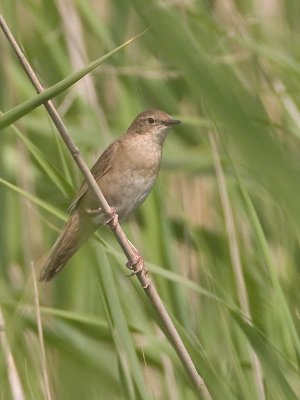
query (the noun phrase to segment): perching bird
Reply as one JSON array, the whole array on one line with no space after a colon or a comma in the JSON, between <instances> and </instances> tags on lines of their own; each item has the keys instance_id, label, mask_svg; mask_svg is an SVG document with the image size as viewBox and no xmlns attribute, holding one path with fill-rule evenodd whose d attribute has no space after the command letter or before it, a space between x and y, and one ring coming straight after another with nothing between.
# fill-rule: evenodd
<instances>
[{"instance_id":1,"label":"perching bird","mask_svg":"<svg viewBox=\"0 0 300 400\"><path fill-rule=\"evenodd\" d=\"M139 114L124 134L108 146L93 166L91 172L109 204L116 212L120 221L143 202L150 192L156 180L160 167L163 145L169 128L174 125L180 124L181 121L173 119L163 111L153 109L145 111ZM40 277L40 281L48 281L58 274L83 243L90 237L99 226L106 223L104 213L92 211L99 209L99 205L94 195L85 182L84 182L68 210L70 216L63 231L54 244L44 263Z\"/></svg>"}]
</instances>

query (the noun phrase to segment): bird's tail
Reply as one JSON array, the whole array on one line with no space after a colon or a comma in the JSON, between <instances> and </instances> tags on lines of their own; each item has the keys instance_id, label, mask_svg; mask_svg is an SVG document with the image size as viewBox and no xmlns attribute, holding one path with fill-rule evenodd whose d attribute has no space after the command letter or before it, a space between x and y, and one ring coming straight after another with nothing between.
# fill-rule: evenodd
<instances>
[{"instance_id":1,"label":"bird's tail","mask_svg":"<svg viewBox=\"0 0 300 400\"><path fill-rule=\"evenodd\" d=\"M68 261L76 252L79 248L88 238L91 234L95 231L96 227L90 225L85 227L81 227L79 214L76 212L71 215L63 231L58 238L44 261L39 278L40 281L48 281L55 277L63 268Z\"/></svg>"}]
</instances>

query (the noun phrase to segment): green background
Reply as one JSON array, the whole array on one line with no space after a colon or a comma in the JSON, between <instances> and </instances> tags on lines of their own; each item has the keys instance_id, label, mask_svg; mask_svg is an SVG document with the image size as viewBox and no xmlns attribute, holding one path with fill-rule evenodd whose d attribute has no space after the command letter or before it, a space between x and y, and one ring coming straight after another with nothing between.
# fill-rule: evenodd
<instances>
[{"instance_id":1,"label":"green background","mask_svg":"<svg viewBox=\"0 0 300 400\"><path fill-rule=\"evenodd\" d=\"M300 2L296 0L159 1L1 0L0 11L45 87L52 86L146 29L142 35L72 87L55 97L54 103L88 165L92 164L107 145L124 131L138 113L147 108L160 108L185 122L170 133L165 146L162 169L154 190L147 200L124 225L126 233L145 258L153 280L185 343L213 399L300 399L299 283L300 247L300 146L299 77ZM82 178L43 107L28 112L0 133L0 399L197 399L192 386L174 351L157 326L156 318L135 278L126 278L125 258L110 231L104 228L75 255L61 275L51 283L38 285L45 351L44 357L38 333L32 267L38 272L38 260L49 251L66 217L65 212ZM4 113L35 97L35 92L4 36L0 31L0 111Z\"/></svg>"}]
</instances>

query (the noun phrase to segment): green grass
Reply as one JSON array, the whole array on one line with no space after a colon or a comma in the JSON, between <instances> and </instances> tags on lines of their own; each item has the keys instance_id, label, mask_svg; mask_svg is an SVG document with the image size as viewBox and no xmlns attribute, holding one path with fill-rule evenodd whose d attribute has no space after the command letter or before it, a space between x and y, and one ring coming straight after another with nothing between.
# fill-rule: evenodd
<instances>
[{"instance_id":1,"label":"green grass","mask_svg":"<svg viewBox=\"0 0 300 400\"><path fill-rule=\"evenodd\" d=\"M2 0L0 10L45 87L49 88L53 101L89 166L110 141L122 133L140 110L152 107L161 108L186 123L170 132L165 148L162 168L156 188L145 203L124 225L125 232L144 255L153 280L214 400L222 399L296 399L300 397L299 286L300 181L299 132L299 63L298 54L300 10L297 1L279 2L280 7L263 11L256 1L231 2L232 8L226 11L221 2L183 2L133 1L89 2L73 0L67 12L60 2ZM53 399L197 399L192 386L172 347L161 333L154 314L135 278L126 278L125 258L109 230L103 228L73 258L59 277L49 284L38 284L50 391ZM31 265L50 249L66 217L65 212L82 178L41 104L42 96L38 97L1 32L0 110L3 114L0 147L0 319L0 399L16 399L18 388L25 398L46 398L42 353L38 335ZM209 138L212 132L216 138L225 187L215 173L216 162ZM76 84L72 80L78 70L86 71L92 60L103 63ZM145 30L143 35L116 52L118 46ZM235 228L233 234L228 227L228 215ZM224 204L221 195L228 194L229 204ZM240 261L240 277L236 267Z\"/></svg>"}]
</instances>

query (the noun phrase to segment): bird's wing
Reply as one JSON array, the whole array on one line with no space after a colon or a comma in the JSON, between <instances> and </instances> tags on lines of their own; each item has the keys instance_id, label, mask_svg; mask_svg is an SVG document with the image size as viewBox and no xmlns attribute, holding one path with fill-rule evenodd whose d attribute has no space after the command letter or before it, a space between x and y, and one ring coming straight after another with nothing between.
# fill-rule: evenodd
<instances>
[{"instance_id":1,"label":"bird's wing","mask_svg":"<svg viewBox=\"0 0 300 400\"><path fill-rule=\"evenodd\" d=\"M117 150L119 146L119 140L116 140L107 147L106 149L95 163L93 167L91 168L91 172L97 182L106 174L111 170L113 162L112 161ZM67 211L68 214L73 214L79 202L86 193L89 187L87 183L83 182L76 196L70 205Z\"/></svg>"}]
</instances>

